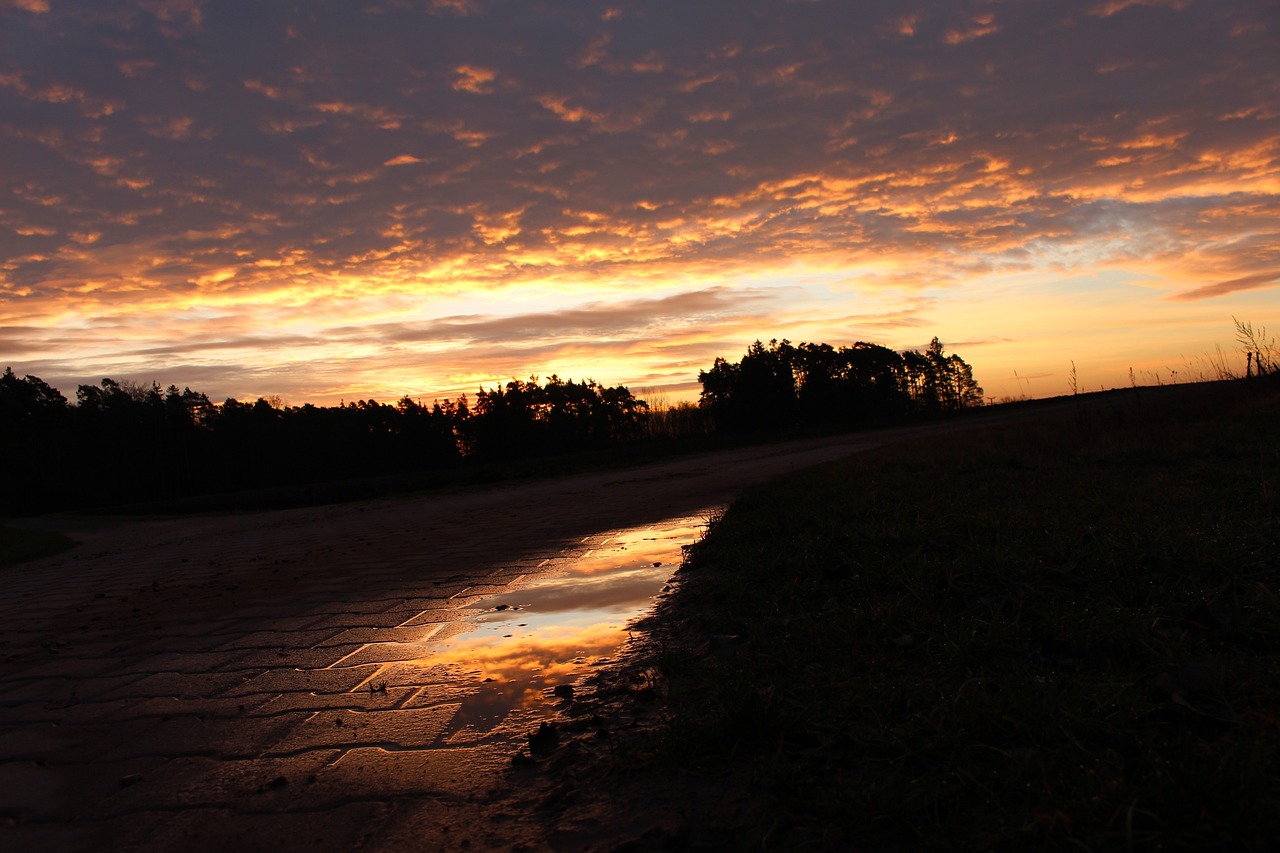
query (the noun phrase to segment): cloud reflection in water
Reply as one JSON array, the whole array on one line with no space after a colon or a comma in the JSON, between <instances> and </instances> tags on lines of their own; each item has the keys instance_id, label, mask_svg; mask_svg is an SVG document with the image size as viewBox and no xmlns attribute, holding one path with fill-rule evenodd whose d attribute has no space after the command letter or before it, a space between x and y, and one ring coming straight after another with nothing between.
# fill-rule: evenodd
<instances>
[{"instance_id":1,"label":"cloud reflection in water","mask_svg":"<svg viewBox=\"0 0 1280 853\"><path fill-rule=\"evenodd\" d=\"M419 664L450 673L451 691L461 691L461 704L445 737L482 735L506 724L513 725L543 716L550 705L550 691L557 685L572 684L593 667L611 659L627 638L627 625L647 611L680 562L681 546L695 542L705 524L704 516L694 516L645 527L619 531L553 575L533 579L517 589L482 601L488 609L468 620L472 629L440 641Z\"/></svg>"}]
</instances>

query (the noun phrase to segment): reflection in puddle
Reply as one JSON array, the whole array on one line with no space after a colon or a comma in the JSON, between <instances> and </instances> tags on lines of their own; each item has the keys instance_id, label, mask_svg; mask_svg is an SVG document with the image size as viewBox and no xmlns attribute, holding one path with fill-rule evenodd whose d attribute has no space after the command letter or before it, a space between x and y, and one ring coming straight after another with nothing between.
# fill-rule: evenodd
<instances>
[{"instance_id":1,"label":"reflection in puddle","mask_svg":"<svg viewBox=\"0 0 1280 853\"><path fill-rule=\"evenodd\" d=\"M459 624L470 629L426 642L427 654L413 664L448 673L449 702L461 702L444 739L470 740L501 727L522 726L545 715L553 705L552 690L561 685L572 685L594 667L609 661L627 639L627 625L646 612L680 563L683 547L696 541L705 527L705 515L612 533L582 556L547 567L558 573L525 581L519 588L475 603L486 610Z\"/></svg>"}]
</instances>

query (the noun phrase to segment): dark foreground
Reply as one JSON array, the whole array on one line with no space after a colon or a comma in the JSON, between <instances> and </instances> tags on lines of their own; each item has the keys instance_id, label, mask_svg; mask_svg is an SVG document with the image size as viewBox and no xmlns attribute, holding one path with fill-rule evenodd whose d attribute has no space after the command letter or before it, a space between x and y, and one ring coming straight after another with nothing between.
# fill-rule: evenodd
<instances>
[{"instance_id":1,"label":"dark foreground","mask_svg":"<svg viewBox=\"0 0 1280 853\"><path fill-rule=\"evenodd\" d=\"M942 424L727 452L655 465L454 494L268 513L160 519L49 518L20 524L61 530L81 543L75 550L3 569L8 596L0 604L0 842L3 850L804 849L1259 847L1277 833L1277 768L1277 408L1274 396L1239 384L1200 391L1102 395ZM472 738L456 726L456 687L410 647L561 560L571 560L604 532L694 514L738 497L620 666L564 703L559 741L533 760L512 763L526 732L500 728ZM807 466L818 467L742 494L743 488ZM839 460L904 439L914 443Z\"/></svg>"},{"instance_id":2,"label":"dark foreground","mask_svg":"<svg viewBox=\"0 0 1280 853\"><path fill-rule=\"evenodd\" d=\"M1270 849L1280 827L1280 388L1238 382L1193 388L1131 391L1026 423L919 440L781 478L746 492L694 551L675 594L663 602L653 623L656 640L630 669L633 693L661 695L665 722L615 752L606 778L640 792L668 787L666 845L684 849L910 850L915 849Z\"/></svg>"},{"instance_id":3,"label":"dark foreground","mask_svg":"<svg viewBox=\"0 0 1280 853\"><path fill-rule=\"evenodd\" d=\"M476 734L457 720L476 687L441 670L428 649L486 603L596 546L612 529L654 525L726 503L745 485L904 437L898 430L739 450L634 468L421 497L271 512L150 519L67 516L12 522L15 531L55 529L81 543L70 551L2 568L5 590L0 612L0 850L351 850L552 848L611 844L645 814L604 804L592 814L541 808L551 776L545 763L511 764L527 732L507 724ZM576 753L567 729L556 758Z\"/></svg>"}]
</instances>

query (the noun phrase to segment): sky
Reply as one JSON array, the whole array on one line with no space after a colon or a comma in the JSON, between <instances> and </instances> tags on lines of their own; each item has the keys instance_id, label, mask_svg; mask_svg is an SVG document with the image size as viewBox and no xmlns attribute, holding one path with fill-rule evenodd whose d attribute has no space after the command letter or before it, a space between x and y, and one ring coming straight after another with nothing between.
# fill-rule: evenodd
<instances>
[{"instance_id":1,"label":"sky","mask_svg":"<svg viewBox=\"0 0 1280 853\"><path fill-rule=\"evenodd\" d=\"M990 399L1088 390L1211 376L1215 362L1244 371L1232 318L1280 331L1280 9L1275 0L697 0L295 0L0 0L0 363L64 391L105 378L191 387L215 399L275 396L289 403L451 398L520 377L590 378L660 400L697 399L698 376L718 355L736 361L756 338L922 349L935 336L970 363Z\"/></svg>"}]
</instances>

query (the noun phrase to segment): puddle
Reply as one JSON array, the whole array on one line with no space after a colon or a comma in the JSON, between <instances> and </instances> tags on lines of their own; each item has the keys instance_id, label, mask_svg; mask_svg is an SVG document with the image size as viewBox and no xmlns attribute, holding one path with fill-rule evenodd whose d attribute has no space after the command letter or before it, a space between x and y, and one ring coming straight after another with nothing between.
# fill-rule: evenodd
<instances>
[{"instance_id":1,"label":"puddle","mask_svg":"<svg viewBox=\"0 0 1280 853\"><path fill-rule=\"evenodd\" d=\"M706 526L706 514L606 534L580 557L554 561L546 567L552 574L526 579L518 588L477 601L471 608L486 608L423 643L422 659L395 663L400 682L409 666L438 673L410 705L457 704L457 711L440 740L451 743L472 742L492 733L526 732L563 701L552 693L557 686L574 685L595 668L609 662L628 639L627 625L647 612L682 561L682 547L698 540Z\"/></svg>"}]
</instances>

